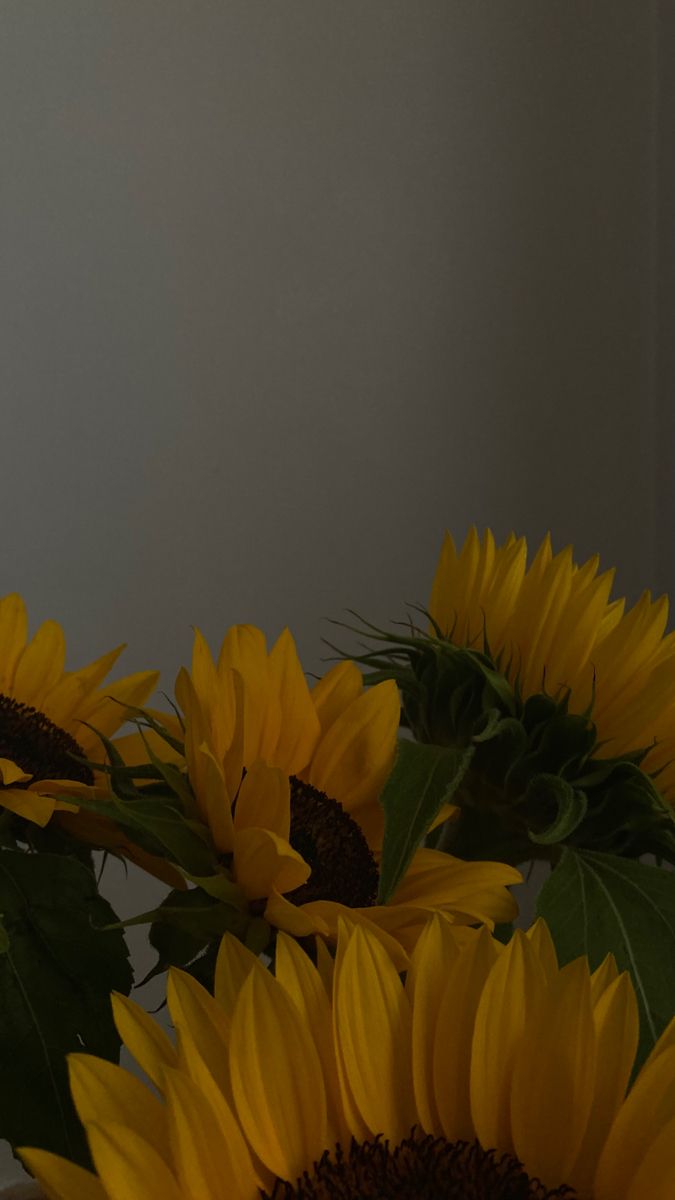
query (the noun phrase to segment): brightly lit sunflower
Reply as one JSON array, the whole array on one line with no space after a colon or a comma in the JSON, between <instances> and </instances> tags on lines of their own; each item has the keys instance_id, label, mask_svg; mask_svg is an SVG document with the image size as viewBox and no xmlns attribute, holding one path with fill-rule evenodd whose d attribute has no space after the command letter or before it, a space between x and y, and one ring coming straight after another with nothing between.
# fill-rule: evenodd
<instances>
[{"instance_id":1,"label":"brightly lit sunflower","mask_svg":"<svg viewBox=\"0 0 675 1200\"><path fill-rule=\"evenodd\" d=\"M431 593L429 612L436 625L454 644L488 651L513 684L517 679L522 697L544 691L555 697L569 690L569 711L583 713L592 701L592 719L598 731L597 757L620 757L642 749L649 749L641 765L650 774L658 773L658 786L664 797L675 801L675 633L665 634L668 615L667 596L653 602L648 591L626 612L624 599L610 600L614 571L600 573L597 555L578 567L569 546L554 556L549 535L545 538L528 568L526 540L512 535L498 548L489 529L481 540L473 527L459 554L450 534L446 534Z\"/></svg>"},{"instance_id":2,"label":"brightly lit sunflower","mask_svg":"<svg viewBox=\"0 0 675 1200\"><path fill-rule=\"evenodd\" d=\"M53 620L44 621L29 642L26 607L20 595L10 594L0 600L0 806L38 825L45 826L56 809L72 810L72 806L57 799L58 793L73 793L96 782L92 770L75 758L101 759L101 744L94 729L108 737L115 733L125 719L125 705L141 705L157 684L157 672L144 671L100 687L121 652L121 646L80 670L65 672L65 639L61 626Z\"/></svg>"},{"instance_id":3,"label":"brightly lit sunflower","mask_svg":"<svg viewBox=\"0 0 675 1200\"><path fill-rule=\"evenodd\" d=\"M263 632L251 626L234 626L226 635L216 664L202 636L196 633L191 672L181 671L175 691L185 724L185 749L189 777L201 815L209 828L214 843L252 907L273 926L300 937L317 933L334 939L339 915L346 909L377 928L392 951L412 946L430 910L446 910L460 923L511 921L517 907L506 886L520 882L521 874L504 864L461 861L431 849L419 850L389 904L378 905L378 863L383 833L383 813L377 799L393 764L400 713L398 690L392 680L367 690L354 662L339 663L309 691L290 632L284 631L268 654Z\"/></svg>"},{"instance_id":4,"label":"brightly lit sunflower","mask_svg":"<svg viewBox=\"0 0 675 1200\"><path fill-rule=\"evenodd\" d=\"M671 1200L675 1192L675 1023L665 1032L628 1090L638 1035L637 1005L631 983L608 958L592 975L584 958L559 971L547 929L541 924L502 947L484 930L458 930L436 915L419 940L404 984L374 934L362 927L342 925L335 964L320 947L317 968L291 938L279 936L275 977L229 935L220 948L214 998L188 975L174 969L169 980L169 1005L177 1039L175 1046L144 1011L122 996L113 1000L119 1032L160 1097L124 1069L85 1055L71 1055L71 1086L76 1106L86 1129L97 1177L45 1151L24 1150L24 1159L53 1200L292 1200L563 1200Z\"/></svg>"}]
</instances>

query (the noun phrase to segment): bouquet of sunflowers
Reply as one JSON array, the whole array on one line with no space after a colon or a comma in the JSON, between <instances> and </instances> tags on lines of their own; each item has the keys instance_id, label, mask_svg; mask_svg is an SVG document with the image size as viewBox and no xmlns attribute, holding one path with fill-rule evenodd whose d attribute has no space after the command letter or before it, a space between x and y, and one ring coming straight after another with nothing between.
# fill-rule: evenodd
<instances>
[{"instance_id":1,"label":"bouquet of sunflowers","mask_svg":"<svg viewBox=\"0 0 675 1200\"><path fill-rule=\"evenodd\" d=\"M387 631L354 617L360 644L310 687L288 630L271 647L252 625L229 629L215 658L199 632L166 712L146 706L158 680L150 671L105 685L117 651L76 672L65 672L63 633L49 621L28 641L25 607L16 595L0 601L0 996L0 1127L50 1200L543 1200L671 1200L675 1194L675 702L675 634L666 634L667 602L644 596L630 611L611 597L612 575L543 543L529 565L525 541L512 536L501 546L472 530L459 554L447 536L427 606ZM122 923L98 890L100 851L132 862L166 884L161 905ZM144 924L165 984L172 1034L133 1000L124 925ZM534 924L516 927L521 870L537 862L541 877ZM122 1042L138 1065L132 1072L117 1065Z\"/></svg>"}]
</instances>

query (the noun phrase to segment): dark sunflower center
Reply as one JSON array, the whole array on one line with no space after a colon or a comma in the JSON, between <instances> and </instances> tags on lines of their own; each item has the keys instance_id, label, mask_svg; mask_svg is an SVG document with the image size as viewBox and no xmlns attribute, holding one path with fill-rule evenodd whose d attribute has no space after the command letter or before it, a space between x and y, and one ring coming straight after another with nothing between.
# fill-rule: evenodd
<instances>
[{"instance_id":1,"label":"dark sunflower center","mask_svg":"<svg viewBox=\"0 0 675 1200\"><path fill-rule=\"evenodd\" d=\"M478 1142L451 1142L429 1136L420 1139L412 1135L392 1149L384 1139L360 1144L353 1141L347 1154L338 1146L332 1154L326 1151L311 1172L306 1172L294 1185L278 1180L272 1193L263 1193L264 1200L555 1200L572 1200L577 1193L565 1186L549 1191L537 1180L529 1177L515 1158L482 1149Z\"/></svg>"},{"instance_id":2,"label":"dark sunflower center","mask_svg":"<svg viewBox=\"0 0 675 1200\"><path fill-rule=\"evenodd\" d=\"M71 756L83 757L83 751L74 738L56 725L40 711L0 693L0 757L10 759L35 780L56 779L69 779L92 785L94 777L89 767L75 761ZM12 784L13 788L27 786L30 780L25 784Z\"/></svg>"},{"instance_id":3,"label":"dark sunflower center","mask_svg":"<svg viewBox=\"0 0 675 1200\"><path fill-rule=\"evenodd\" d=\"M298 905L317 900L334 901L353 908L373 906L376 902L379 880L377 867L363 832L338 802L306 783L291 776L291 808L290 843L302 856L312 869L307 883L287 894L285 898Z\"/></svg>"}]
</instances>

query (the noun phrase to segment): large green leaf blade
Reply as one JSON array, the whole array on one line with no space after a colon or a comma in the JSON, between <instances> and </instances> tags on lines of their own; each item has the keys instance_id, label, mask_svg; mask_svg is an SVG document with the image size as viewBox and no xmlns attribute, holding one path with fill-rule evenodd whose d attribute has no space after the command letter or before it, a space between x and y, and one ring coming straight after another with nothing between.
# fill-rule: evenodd
<instances>
[{"instance_id":1,"label":"large green leaf blade","mask_svg":"<svg viewBox=\"0 0 675 1200\"><path fill-rule=\"evenodd\" d=\"M93 874L76 860L59 855L27 854L2 848L0 852L0 911L4 933L0 944L0 1132L13 1146L35 1145L84 1162L88 1158L82 1130L70 1099L65 1055L72 1051L86 1051L117 1062L120 1043L112 1018L110 993L113 989L128 993L133 979L125 941L120 930L104 931L100 928L116 919L110 905L98 895Z\"/></svg>"},{"instance_id":2,"label":"large green leaf blade","mask_svg":"<svg viewBox=\"0 0 675 1200\"><path fill-rule=\"evenodd\" d=\"M381 801L385 815L385 827L380 874L379 902L385 904L403 878L412 857L444 804L451 801L465 774L473 755L473 747L460 749L400 740L394 767L382 793Z\"/></svg>"},{"instance_id":3,"label":"large green leaf blade","mask_svg":"<svg viewBox=\"0 0 675 1200\"><path fill-rule=\"evenodd\" d=\"M641 1031L637 1062L642 1062L675 1012L675 872L605 853L565 849L560 861L541 890L537 902L537 912L549 925L561 965L583 954L587 955L594 970L609 952L614 953L619 969L631 972L640 1010Z\"/></svg>"}]
</instances>

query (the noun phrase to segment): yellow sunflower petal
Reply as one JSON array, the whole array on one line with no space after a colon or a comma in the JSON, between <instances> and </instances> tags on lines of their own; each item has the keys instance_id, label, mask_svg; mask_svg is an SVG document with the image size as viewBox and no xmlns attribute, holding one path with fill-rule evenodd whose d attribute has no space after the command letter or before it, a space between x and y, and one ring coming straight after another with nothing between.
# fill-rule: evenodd
<instances>
[{"instance_id":1,"label":"yellow sunflower petal","mask_svg":"<svg viewBox=\"0 0 675 1200\"><path fill-rule=\"evenodd\" d=\"M28 621L26 609L23 599L15 592L0 598L0 692L11 696L16 663L26 643L28 631Z\"/></svg>"},{"instance_id":2,"label":"yellow sunflower petal","mask_svg":"<svg viewBox=\"0 0 675 1200\"><path fill-rule=\"evenodd\" d=\"M46 826L54 813L55 802L52 797L43 795L24 789L10 787L3 788L0 799L3 807L21 816L42 827Z\"/></svg>"},{"instance_id":3,"label":"yellow sunflower petal","mask_svg":"<svg viewBox=\"0 0 675 1200\"><path fill-rule=\"evenodd\" d=\"M222 769L228 794L232 797L236 797L247 764L257 760L259 756L260 730L259 725L263 715L251 709L251 700L247 696L245 680L237 669L231 669L226 675L224 683L229 693L232 712L230 728L226 736L228 747L222 758ZM251 715L256 727L251 722Z\"/></svg>"},{"instance_id":4,"label":"yellow sunflower petal","mask_svg":"<svg viewBox=\"0 0 675 1200\"><path fill-rule=\"evenodd\" d=\"M65 672L43 695L41 705L42 712L58 726L75 737L83 732L78 727L78 719L83 717L78 708L96 691L97 687L112 669L125 647L119 646L77 671ZM96 749L100 749L101 744L97 742Z\"/></svg>"},{"instance_id":5,"label":"yellow sunflower petal","mask_svg":"<svg viewBox=\"0 0 675 1200\"><path fill-rule=\"evenodd\" d=\"M312 901L302 905L302 911L313 919L320 919L328 929L328 936L333 942L337 941L339 922L343 920L349 929L358 924L362 928L366 929L382 946L399 972L405 971L410 963L407 953L396 937L388 931L391 924L395 928L399 918L397 910L383 906L360 909L352 909L334 901Z\"/></svg>"},{"instance_id":6,"label":"yellow sunflower petal","mask_svg":"<svg viewBox=\"0 0 675 1200\"><path fill-rule=\"evenodd\" d=\"M107 1196L98 1178L88 1171L48 1151L31 1148L21 1148L17 1151L28 1170L36 1178L48 1200L103 1200L107 1200Z\"/></svg>"},{"instance_id":7,"label":"yellow sunflower petal","mask_svg":"<svg viewBox=\"0 0 675 1200\"><path fill-rule=\"evenodd\" d=\"M503 950L484 927L463 946L450 964L438 1002L432 1037L429 1083L437 1124L433 1131L443 1134L450 1140L472 1139L476 1136L471 1107L471 1075L472 1045L476 1014L482 992L491 971Z\"/></svg>"},{"instance_id":8,"label":"yellow sunflower petal","mask_svg":"<svg viewBox=\"0 0 675 1200\"><path fill-rule=\"evenodd\" d=\"M330 669L312 688L311 697L324 734L341 714L362 692L364 687L362 674L354 662L344 660Z\"/></svg>"},{"instance_id":9,"label":"yellow sunflower petal","mask_svg":"<svg viewBox=\"0 0 675 1200\"><path fill-rule=\"evenodd\" d=\"M321 1063L327 1094L329 1121L328 1145L333 1140L337 1142L346 1131L341 1128L338 1078L332 1031L332 1015L330 999L318 970L293 938L281 933L277 940L275 960L275 976L295 1005L305 1026L311 1031Z\"/></svg>"},{"instance_id":10,"label":"yellow sunflower petal","mask_svg":"<svg viewBox=\"0 0 675 1200\"><path fill-rule=\"evenodd\" d=\"M608 953L605 957L600 965L591 975L591 997L594 1008L597 1005L607 988L611 986L618 977L618 969L613 954Z\"/></svg>"},{"instance_id":11,"label":"yellow sunflower petal","mask_svg":"<svg viewBox=\"0 0 675 1200\"><path fill-rule=\"evenodd\" d=\"M168 1157L168 1146L163 1108L156 1096L138 1079L129 1072L112 1063L89 1054L73 1053L68 1056L69 1076L72 1097L79 1116L85 1126L92 1121L104 1124L111 1122L130 1126L164 1158Z\"/></svg>"},{"instance_id":12,"label":"yellow sunflower petal","mask_svg":"<svg viewBox=\"0 0 675 1200\"><path fill-rule=\"evenodd\" d=\"M371 929L376 929L378 938L388 947L395 963L403 970L402 961L399 957L401 951L408 955L414 950L418 939L430 917L436 912L441 913L455 925L455 913L446 912L440 908L390 904L345 910L353 920L365 924Z\"/></svg>"},{"instance_id":13,"label":"yellow sunflower petal","mask_svg":"<svg viewBox=\"0 0 675 1200\"><path fill-rule=\"evenodd\" d=\"M675 1193L675 1118L665 1125L649 1146L632 1179L625 1200L671 1200ZM597 1193L599 1200L610 1200L607 1196Z\"/></svg>"},{"instance_id":14,"label":"yellow sunflower petal","mask_svg":"<svg viewBox=\"0 0 675 1200\"><path fill-rule=\"evenodd\" d=\"M291 891L305 883L310 873L310 868L298 852L291 847L289 843L268 829L245 828L234 833L234 874L237 883L249 900L265 898L274 890L281 892Z\"/></svg>"},{"instance_id":15,"label":"yellow sunflower petal","mask_svg":"<svg viewBox=\"0 0 675 1200\"><path fill-rule=\"evenodd\" d=\"M546 673L547 689L554 694L568 686L577 678L581 677L584 665L588 662L597 640L602 619L606 610L615 572L609 571L595 578L599 563L597 558L588 561L573 577L568 600L560 613L557 626L546 649L541 648L540 652L546 654ZM591 679L589 678L585 694L579 694L575 709L591 699ZM582 581L583 576L590 576L588 582Z\"/></svg>"},{"instance_id":16,"label":"yellow sunflower petal","mask_svg":"<svg viewBox=\"0 0 675 1200\"><path fill-rule=\"evenodd\" d=\"M538 918L526 932L526 936L530 942L537 958L548 980L552 981L556 976L559 970L557 956L548 925L543 919ZM593 1002L593 977L591 977L591 1002Z\"/></svg>"},{"instance_id":17,"label":"yellow sunflower petal","mask_svg":"<svg viewBox=\"0 0 675 1200\"><path fill-rule=\"evenodd\" d=\"M207 646L200 633L196 630L193 648L192 677L183 669L179 672L175 688L176 700L183 712L186 729L186 744L189 737L194 745L206 741L211 745L215 758L220 762L231 746L235 727L235 697L233 672L229 671L223 677L217 672Z\"/></svg>"},{"instance_id":18,"label":"yellow sunflower petal","mask_svg":"<svg viewBox=\"0 0 675 1200\"><path fill-rule=\"evenodd\" d=\"M222 853L232 852L234 841L234 828L228 787L221 767L208 744L204 742L197 749L193 764L199 763L197 770L198 781L196 788L197 804L210 830L215 847Z\"/></svg>"},{"instance_id":19,"label":"yellow sunflower petal","mask_svg":"<svg viewBox=\"0 0 675 1200\"><path fill-rule=\"evenodd\" d=\"M230 1049L230 1065L233 1093L244 1132L255 1153L274 1175L287 1180L295 1180L308 1165L319 1159L326 1146L327 1112L325 1091L319 1057L314 1042L297 1009L280 984L267 973L251 972L240 991L233 1016Z\"/></svg>"},{"instance_id":20,"label":"yellow sunflower petal","mask_svg":"<svg viewBox=\"0 0 675 1200\"><path fill-rule=\"evenodd\" d=\"M671 1122L675 1104L675 1046L671 1046L643 1067L613 1123L603 1149L597 1169L594 1186L598 1200L625 1194L627 1181L634 1177L644 1157L645 1150Z\"/></svg>"},{"instance_id":21,"label":"yellow sunflower petal","mask_svg":"<svg viewBox=\"0 0 675 1200\"><path fill-rule=\"evenodd\" d=\"M440 915L436 915L425 927L412 953L410 967L406 979L406 992L410 998L412 1007L412 1062L415 1103L421 1126L428 1133L441 1134L441 1127L433 1091L433 1071L438 1011L446 980L436 969L439 962L444 961L449 971L461 948L453 936L451 924Z\"/></svg>"},{"instance_id":22,"label":"yellow sunflower petal","mask_svg":"<svg viewBox=\"0 0 675 1200\"><path fill-rule=\"evenodd\" d=\"M400 704L398 690L394 681L390 680L377 685L360 695L334 721L320 742L306 776L308 783L339 801L347 811L377 797L393 765L397 733L400 717Z\"/></svg>"},{"instance_id":23,"label":"yellow sunflower petal","mask_svg":"<svg viewBox=\"0 0 675 1200\"><path fill-rule=\"evenodd\" d=\"M107 686L104 695L93 697L84 702L78 714L78 727L75 736L81 746L85 749L90 745L100 746L100 742L93 729L110 738L126 720L125 710L127 706L134 707L142 706L144 702L156 688L159 678L159 673L155 671L143 671L114 682ZM92 730L82 723L86 721Z\"/></svg>"},{"instance_id":24,"label":"yellow sunflower petal","mask_svg":"<svg viewBox=\"0 0 675 1200\"><path fill-rule=\"evenodd\" d=\"M587 1124L576 1163L567 1173L567 1182L582 1194L592 1190L592 1183L598 1159L612 1123L624 1098L637 1051L639 1028L639 1018L635 991L626 972L608 984L594 1004L591 991L596 1049L596 1069Z\"/></svg>"},{"instance_id":25,"label":"yellow sunflower petal","mask_svg":"<svg viewBox=\"0 0 675 1200\"><path fill-rule=\"evenodd\" d=\"M425 848L416 852L403 880L390 900L391 905L410 905L451 908L470 913L480 920L511 921L517 914L517 903L506 887L523 882L521 873L507 864L492 862L466 862L436 850Z\"/></svg>"},{"instance_id":26,"label":"yellow sunflower petal","mask_svg":"<svg viewBox=\"0 0 675 1200\"><path fill-rule=\"evenodd\" d=\"M196 980L186 973L172 967L169 971L167 986L167 1001L176 1033L180 1060L186 1070L198 1084L202 1074L202 1063L206 1064L219 1088L227 1098L230 1094L228 1051L230 1019L222 1007Z\"/></svg>"},{"instance_id":27,"label":"yellow sunflower petal","mask_svg":"<svg viewBox=\"0 0 675 1200\"><path fill-rule=\"evenodd\" d=\"M31 774L26 772L12 760L7 758L0 758L0 776L3 786L8 787L17 782L25 782L31 779Z\"/></svg>"},{"instance_id":28,"label":"yellow sunflower petal","mask_svg":"<svg viewBox=\"0 0 675 1200\"><path fill-rule=\"evenodd\" d=\"M266 920L273 926L288 933L295 937L306 937L317 933L327 937L329 933L329 927L325 920L315 913L307 911L307 906L297 906L288 901L277 891L273 889L268 898L264 915Z\"/></svg>"},{"instance_id":29,"label":"yellow sunflower petal","mask_svg":"<svg viewBox=\"0 0 675 1200\"><path fill-rule=\"evenodd\" d=\"M510 616L517 602L526 568L527 550L526 541L522 537L518 539L512 534L503 546L496 550L494 572L483 598L486 648L496 657L500 657L504 649L505 635Z\"/></svg>"},{"instance_id":30,"label":"yellow sunflower petal","mask_svg":"<svg viewBox=\"0 0 675 1200\"><path fill-rule=\"evenodd\" d=\"M486 531L482 544L474 525L470 530L461 551L458 556L452 536L446 533L439 564L433 586L430 610L431 615L452 638L465 644L472 644L481 639L484 626L483 602L485 598L485 589L495 558L495 544L490 531Z\"/></svg>"},{"instance_id":31,"label":"yellow sunflower petal","mask_svg":"<svg viewBox=\"0 0 675 1200\"><path fill-rule=\"evenodd\" d=\"M245 981L252 971L266 971L259 959L231 934L225 934L220 945L216 961L214 992L216 1000L231 1020L238 996Z\"/></svg>"},{"instance_id":32,"label":"yellow sunflower petal","mask_svg":"<svg viewBox=\"0 0 675 1200\"><path fill-rule=\"evenodd\" d=\"M261 754L290 774L299 774L309 761L313 753L320 734L320 726L292 636L286 628L281 634L270 652L268 663L270 684L278 696L282 719L276 744L267 754L265 748L261 748Z\"/></svg>"},{"instance_id":33,"label":"yellow sunflower petal","mask_svg":"<svg viewBox=\"0 0 675 1200\"><path fill-rule=\"evenodd\" d=\"M256 827L269 829L287 843L290 835L290 785L288 775L285 771L258 760L248 769L239 789L234 817L234 827L237 831L247 828Z\"/></svg>"},{"instance_id":34,"label":"yellow sunflower petal","mask_svg":"<svg viewBox=\"0 0 675 1200\"><path fill-rule=\"evenodd\" d=\"M406 1136L414 1122L414 1107L412 1098L411 1029L410 1004L394 966L379 940L357 924L336 966L334 1010L336 1047L339 1076L344 1097L348 1124L357 1138L365 1126L370 1136L382 1135L396 1142Z\"/></svg>"},{"instance_id":35,"label":"yellow sunflower petal","mask_svg":"<svg viewBox=\"0 0 675 1200\"><path fill-rule=\"evenodd\" d=\"M185 1200L173 1173L153 1147L127 1126L111 1123L104 1125L90 1124L86 1130L95 1166L105 1189L107 1200L153 1200Z\"/></svg>"},{"instance_id":36,"label":"yellow sunflower petal","mask_svg":"<svg viewBox=\"0 0 675 1200\"><path fill-rule=\"evenodd\" d=\"M543 990L544 974L529 941L517 930L487 978L476 1013L471 1070L471 1108L477 1135L483 1145L510 1152L513 1148L510 1117L510 1091L515 1059Z\"/></svg>"},{"instance_id":37,"label":"yellow sunflower petal","mask_svg":"<svg viewBox=\"0 0 675 1200\"><path fill-rule=\"evenodd\" d=\"M176 1051L169 1039L157 1023L138 1005L121 994L113 993L111 999L115 1024L122 1040L138 1064L155 1086L160 1089L165 1067L174 1067L178 1065L178 1059Z\"/></svg>"},{"instance_id":38,"label":"yellow sunflower petal","mask_svg":"<svg viewBox=\"0 0 675 1200\"><path fill-rule=\"evenodd\" d=\"M605 719L623 708L623 704L619 703L615 689L619 688L624 700L629 696L635 676L642 674L652 655L656 653L665 630L668 614L668 601L664 595L654 603L649 592L645 592L594 652L594 660L599 677L596 687L596 708L599 716Z\"/></svg>"},{"instance_id":39,"label":"yellow sunflower petal","mask_svg":"<svg viewBox=\"0 0 675 1200\"><path fill-rule=\"evenodd\" d=\"M46 716L62 729L74 736L83 749L83 734L88 734L91 750L90 757L96 761L100 761L100 741L94 742L93 734L84 727L80 727L81 708L83 700L87 693L82 683L75 673L66 673L43 699L41 707Z\"/></svg>"},{"instance_id":40,"label":"yellow sunflower petal","mask_svg":"<svg viewBox=\"0 0 675 1200\"><path fill-rule=\"evenodd\" d=\"M193 644L191 676L195 691L199 699L201 705L210 711L216 711L219 704L220 696L218 673L209 648L200 630L195 628Z\"/></svg>"},{"instance_id":41,"label":"yellow sunflower petal","mask_svg":"<svg viewBox=\"0 0 675 1200\"><path fill-rule=\"evenodd\" d=\"M461 813L461 807L449 803L442 805L437 815L429 827L429 833L443 824L449 820L457 820Z\"/></svg>"},{"instance_id":42,"label":"yellow sunflower petal","mask_svg":"<svg viewBox=\"0 0 675 1200\"><path fill-rule=\"evenodd\" d=\"M438 561L432 587L429 605L429 614L446 636L455 627L456 609L456 601L455 590L457 557L455 544L451 534L446 531Z\"/></svg>"},{"instance_id":43,"label":"yellow sunflower petal","mask_svg":"<svg viewBox=\"0 0 675 1200\"><path fill-rule=\"evenodd\" d=\"M222 678L230 668L237 669L247 676L253 676L257 673L266 674L264 666L267 657L266 640L261 630L251 625L240 624L230 627L221 644L217 666L218 673Z\"/></svg>"},{"instance_id":44,"label":"yellow sunflower petal","mask_svg":"<svg viewBox=\"0 0 675 1200\"><path fill-rule=\"evenodd\" d=\"M468 540L472 562L472 570L468 573L467 588L464 598L464 606L470 617L466 633L467 642L472 643L481 636L484 622L482 603L492 575L496 556L496 549L494 539L490 529L484 532L482 542L478 542L477 534L474 528L475 540L475 547L470 533Z\"/></svg>"},{"instance_id":45,"label":"yellow sunflower petal","mask_svg":"<svg viewBox=\"0 0 675 1200\"><path fill-rule=\"evenodd\" d=\"M515 628L513 635L521 649L521 662L519 680L524 695L548 689L548 657L571 594L573 575L572 549L570 545L554 557L551 556L549 539L542 546L523 582L520 598L519 623ZM560 683L553 679L551 690L555 693Z\"/></svg>"},{"instance_id":46,"label":"yellow sunflower petal","mask_svg":"<svg viewBox=\"0 0 675 1200\"><path fill-rule=\"evenodd\" d=\"M16 665L12 690L14 696L33 707L40 709L44 697L62 676L65 663L65 637L61 627L56 621L46 621L39 628L20 656Z\"/></svg>"},{"instance_id":47,"label":"yellow sunflower petal","mask_svg":"<svg viewBox=\"0 0 675 1200\"><path fill-rule=\"evenodd\" d=\"M525 1164L528 1173L537 1176L550 1188L567 1179L580 1149L591 1107L595 1069L595 1036L590 994L590 978L587 960L581 957L560 970L554 985L548 989L547 999L530 1016L525 1035L516 1051L511 1089L511 1129L516 1156Z\"/></svg>"},{"instance_id":48,"label":"yellow sunflower petal","mask_svg":"<svg viewBox=\"0 0 675 1200\"><path fill-rule=\"evenodd\" d=\"M72 673L85 695L97 689L109 673L126 647L126 643L121 644L84 667Z\"/></svg>"},{"instance_id":49,"label":"yellow sunflower petal","mask_svg":"<svg viewBox=\"0 0 675 1200\"><path fill-rule=\"evenodd\" d=\"M235 792L230 792L225 775L224 767L211 741L212 725L203 711L192 680L185 670L181 668L176 683L176 695L184 716L185 724L185 754L189 777L201 816L210 829L216 848L222 853L231 853L233 841L233 827L231 807L231 799ZM241 778L240 768L235 785L238 786Z\"/></svg>"},{"instance_id":50,"label":"yellow sunflower petal","mask_svg":"<svg viewBox=\"0 0 675 1200\"><path fill-rule=\"evenodd\" d=\"M660 1054L674 1046L675 1046L675 1015L662 1032L644 1064L642 1070L646 1070L658 1058Z\"/></svg>"},{"instance_id":51,"label":"yellow sunflower petal","mask_svg":"<svg viewBox=\"0 0 675 1200\"><path fill-rule=\"evenodd\" d=\"M246 1143L236 1120L223 1100L216 1115L210 1103L193 1080L180 1072L169 1070L164 1074L172 1155L182 1195L207 1200L252 1200L257 1190L257 1180Z\"/></svg>"},{"instance_id":52,"label":"yellow sunflower petal","mask_svg":"<svg viewBox=\"0 0 675 1200\"><path fill-rule=\"evenodd\" d=\"M325 987L328 995L332 996L333 992L334 972L334 959L330 951L325 943L320 937L315 938L316 960L316 965Z\"/></svg>"},{"instance_id":53,"label":"yellow sunflower petal","mask_svg":"<svg viewBox=\"0 0 675 1200\"><path fill-rule=\"evenodd\" d=\"M229 680L241 681L241 692L236 701L237 717L240 727L241 744L238 754L242 766L268 755L264 752L277 744L281 720L279 697L271 686L265 637L261 631L248 624L231 627L223 641L217 666L222 685L230 686Z\"/></svg>"}]
</instances>

